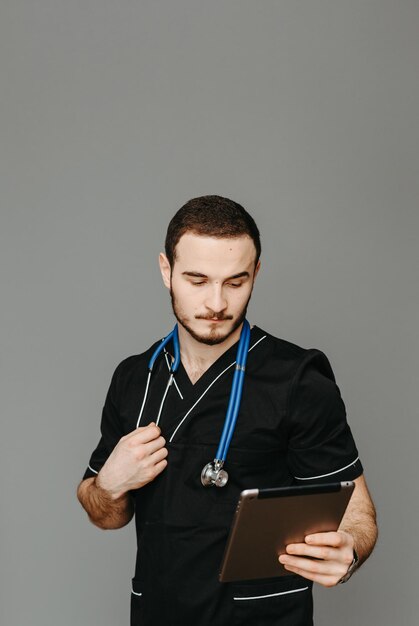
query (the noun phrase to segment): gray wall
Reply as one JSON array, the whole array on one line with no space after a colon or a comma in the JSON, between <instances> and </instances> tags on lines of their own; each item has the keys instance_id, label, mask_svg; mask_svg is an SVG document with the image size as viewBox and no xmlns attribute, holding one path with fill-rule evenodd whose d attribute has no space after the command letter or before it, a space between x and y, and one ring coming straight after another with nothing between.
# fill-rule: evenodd
<instances>
[{"instance_id":1,"label":"gray wall","mask_svg":"<svg viewBox=\"0 0 419 626\"><path fill-rule=\"evenodd\" d=\"M212 193L227 195L244 204L254 215L263 234L263 266L250 311L251 321L288 340L325 350L333 364L378 510L382 534L375 554L348 586L316 592L316 620L323 625L417 625L416 567L418 560L417 522L418 368L418 276L419 4L413 0L336 0L218 1L2 0L0 9L1 123L0 247L2 431L0 457L2 483L0 621L6 626L111 626L128 623L130 584L135 555L133 526L118 532L102 532L90 525L75 499L75 488L97 439L101 407L114 366L127 355L141 351L172 326L170 306L155 263L169 218L191 196Z\"/></svg>"}]
</instances>

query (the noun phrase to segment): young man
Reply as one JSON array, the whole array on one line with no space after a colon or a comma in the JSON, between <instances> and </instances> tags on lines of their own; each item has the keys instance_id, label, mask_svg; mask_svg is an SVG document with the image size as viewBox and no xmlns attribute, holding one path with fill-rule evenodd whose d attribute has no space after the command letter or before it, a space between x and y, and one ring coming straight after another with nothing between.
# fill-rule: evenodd
<instances>
[{"instance_id":1,"label":"young man","mask_svg":"<svg viewBox=\"0 0 419 626\"><path fill-rule=\"evenodd\" d=\"M102 415L101 436L77 493L92 522L102 528L121 528L135 515L138 547L135 575L132 588L131 624L145 626L250 624L306 626L312 624L312 581L331 587L344 580L369 556L376 539L375 511L363 476L361 463L346 419L344 406L327 358L319 350L307 350L274 337L254 325L251 331L240 411L225 464L229 477L224 488L202 486L201 469L216 456L232 385L237 348L253 286L260 267L260 238L255 221L239 204L217 195L191 199L174 217L168 227L165 250L159 257L163 280L170 293L178 330L180 363L175 375L176 334L159 353L149 374L149 361L162 342L158 341L145 353L123 360L114 373ZM219 566L240 490L353 479L357 485L339 531L308 536L303 544L289 545L280 560L289 572L289 576L232 584L218 582Z\"/></svg>"}]
</instances>

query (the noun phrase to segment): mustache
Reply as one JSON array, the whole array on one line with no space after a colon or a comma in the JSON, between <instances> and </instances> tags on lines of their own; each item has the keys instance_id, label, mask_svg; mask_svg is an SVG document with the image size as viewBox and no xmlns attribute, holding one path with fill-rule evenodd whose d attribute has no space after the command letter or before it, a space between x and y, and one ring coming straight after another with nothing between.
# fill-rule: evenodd
<instances>
[{"instance_id":1,"label":"mustache","mask_svg":"<svg viewBox=\"0 0 419 626\"><path fill-rule=\"evenodd\" d=\"M204 315L197 315L196 314L195 319L208 320L213 320L215 319L220 321L225 320L232 320L234 316L230 315L225 315L221 312L222 313L215 313Z\"/></svg>"}]
</instances>

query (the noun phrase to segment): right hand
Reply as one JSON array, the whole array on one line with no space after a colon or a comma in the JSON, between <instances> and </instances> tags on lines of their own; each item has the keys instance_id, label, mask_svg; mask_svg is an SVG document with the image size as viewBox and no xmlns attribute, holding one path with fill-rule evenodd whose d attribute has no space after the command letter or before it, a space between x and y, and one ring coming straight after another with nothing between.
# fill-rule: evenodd
<instances>
[{"instance_id":1,"label":"right hand","mask_svg":"<svg viewBox=\"0 0 419 626\"><path fill-rule=\"evenodd\" d=\"M140 427L120 439L96 478L96 485L108 492L113 499L117 499L130 490L142 487L156 478L166 467L168 451L165 447L165 440L161 435L160 428L153 423L145 427Z\"/></svg>"}]
</instances>

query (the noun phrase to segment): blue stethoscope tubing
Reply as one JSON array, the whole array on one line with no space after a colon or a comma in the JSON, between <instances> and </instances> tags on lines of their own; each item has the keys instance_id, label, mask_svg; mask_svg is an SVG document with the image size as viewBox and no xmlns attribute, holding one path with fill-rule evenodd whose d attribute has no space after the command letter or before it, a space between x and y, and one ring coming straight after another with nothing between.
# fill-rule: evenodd
<instances>
[{"instance_id":1,"label":"blue stethoscope tubing","mask_svg":"<svg viewBox=\"0 0 419 626\"><path fill-rule=\"evenodd\" d=\"M227 411L222 433L216 455L216 460L225 462L228 450L235 428L240 408L248 352L250 340L250 324L245 319L243 326L237 351L236 360L236 365L231 389Z\"/></svg>"},{"instance_id":2,"label":"blue stethoscope tubing","mask_svg":"<svg viewBox=\"0 0 419 626\"><path fill-rule=\"evenodd\" d=\"M173 339L174 353L174 360L171 366L170 371L173 375L177 370L180 363L180 350L178 332L178 328L177 323L172 332L167 335L158 346L155 350L149 362L148 368L149 372L152 372L155 362L168 343Z\"/></svg>"},{"instance_id":3,"label":"blue stethoscope tubing","mask_svg":"<svg viewBox=\"0 0 419 626\"><path fill-rule=\"evenodd\" d=\"M226 485L229 475L222 469L227 456L228 451L234 432L241 404L248 352L250 341L250 326L246 318L243 323L236 355L236 363L226 416L215 459L204 467L201 476L203 486L215 485L220 487ZM164 351L167 344L173 340L174 358L170 366L170 376L162 400L156 422L158 426L166 397L180 363L180 350L177 323L172 331L163 339L152 354L148 366L148 375L145 392L137 423L138 428L146 404L153 367L160 354Z\"/></svg>"}]
</instances>

